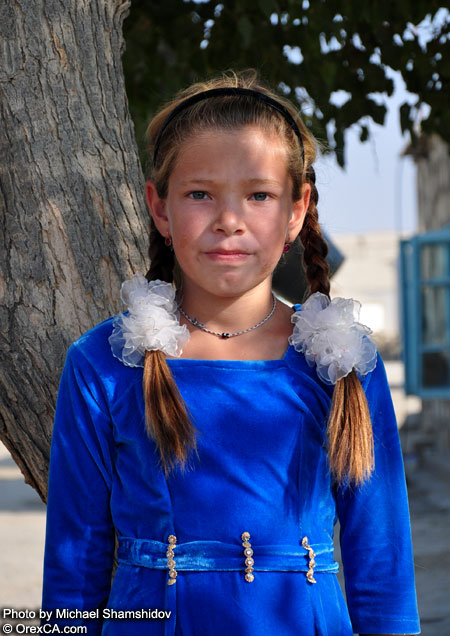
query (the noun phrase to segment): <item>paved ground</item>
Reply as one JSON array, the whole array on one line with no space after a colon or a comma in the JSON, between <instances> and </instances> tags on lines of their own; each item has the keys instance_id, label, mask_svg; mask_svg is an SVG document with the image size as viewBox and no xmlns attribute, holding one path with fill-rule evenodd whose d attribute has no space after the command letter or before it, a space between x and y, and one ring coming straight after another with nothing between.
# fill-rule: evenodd
<instances>
[{"instance_id":1,"label":"paved ground","mask_svg":"<svg viewBox=\"0 0 450 636\"><path fill-rule=\"evenodd\" d=\"M416 581L422 626L422 635L427 636L450 636L450 494L449 481L428 470L419 469L409 472L408 480L415 561Z\"/></svg>"},{"instance_id":2,"label":"paved ground","mask_svg":"<svg viewBox=\"0 0 450 636\"><path fill-rule=\"evenodd\" d=\"M2 548L0 555L0 607L27 608L36 608L40 606L41 598L42 566L42 558L44 541L45 507L33 489L24 483L22 475L4 446L0 443L0 544Z\"/></svg>"},{"instance_id":3,"label":"paved ground","mask_svg":"<svg viewBox=\"0 0 450 636\"><path fill-rule=\"evenodd\" d=\"M450 636L450 488L446 473L435 471L432 456L428 458L428 468L420 467L407 437L407 433L403 428L402 433L409 490L416 568L416 579L423 636ZM0 546L0 607L37 609L40 605L41 594L42 560L44 540L45 508L33 490L23 482L23 478L4 447L0 443ZM416 402L405 399L400 388L401 370L397 364L387 365L399 418L418 408ZM4 622L0 615L0 625Z\"/></svg>"}]
</instances>

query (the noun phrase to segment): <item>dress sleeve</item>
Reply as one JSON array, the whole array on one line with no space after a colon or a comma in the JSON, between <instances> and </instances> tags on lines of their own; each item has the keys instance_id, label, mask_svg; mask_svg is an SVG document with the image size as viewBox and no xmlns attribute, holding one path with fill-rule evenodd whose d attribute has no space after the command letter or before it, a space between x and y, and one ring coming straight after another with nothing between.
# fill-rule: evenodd
<instances>
[{"instance_id":1,"label":"dress sleeve","mask_svg":"<svg viewBox=\"0 0 450 636\"><path fill-rule=\"evenodd\" d=\"M115 538L110 508L110 497L113 469L113 441L112 426L102 385L94 369L75 343L69 348L60 383L51 447L48 496L42 609L53 611L49 623L61 625L87 625L89 635L102 634L102 610L108 598L111 583ZM62 608L78 611L77 618L69 620L68 614L55 611ZM79 613L94 609L93 616L98 618L85 618Z\"/></svg>"},{"instance_id":2,"label":"dress sleeve","mask_svg":"<svg viewBox=\"0 0 450 636\"><path fill-rule=\"evenodd\" d=\"M363 383L369 406L373 428L375 452L375 470L370 480L360 488L340 487L337 492L337 506L340 523L340 538L347 599L354 632L361 634L420 634L415 588L414 571L408 503L402 456L394 409L383 363L379 355L376 367Z\"/></svg>"}]
</instances>

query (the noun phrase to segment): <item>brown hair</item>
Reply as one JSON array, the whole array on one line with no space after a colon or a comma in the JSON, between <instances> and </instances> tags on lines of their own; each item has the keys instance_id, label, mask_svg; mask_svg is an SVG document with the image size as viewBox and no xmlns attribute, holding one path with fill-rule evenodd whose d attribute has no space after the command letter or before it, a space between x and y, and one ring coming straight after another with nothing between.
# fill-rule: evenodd
<instances>
[{"instance_id":1,"label":"brown hair","mask_svg":"<svg viewBox=\"0 0 450 636\"><path fill-rule=\"evenodd\" d=\"M326 259L328 247L320 228L317 209L318 196L313 165L316 155L316 142L290 102L272 91L261 82L253 70L237 74L232 72L205 82L198 83L181 92L158 112L149 125L147 132L147 146L149 161L146 178L153 180L160 198L166 198L168 190L168 181L182 143L194 132L212 129L231 129L254 124L269 132L278 134L288 149L288 168L293 184L293 200L299 200L303 183L309 183L311 187L310 203L300 235L300 239L304 248L303 260L311 293L320 292L329 296L330 286ZM353 371L335 385L327 430L330 469L338 483L345 481L359 485L369 477L373 469L373 434L366 398L357 374ZM195 448L195 431L162 352L146 351L143 385L146 409L147 430L155 441L159 450L162 466L166 474L177 464L184 468L190 450ZM260 91L282 103L292 116L301 132L304 150L304 161L298 138L284 116L270 106L259 100L240 95L212 97L198 102L181 111L166 127L159 141L158 157L154 166L152 160L154 145L161 127L172 110L188 97L206 90L223 87L239 87ZM149 256L152 262L146 279L173 282L175 261L173 254L151 220Z\"/></svg>"}]
</instances>

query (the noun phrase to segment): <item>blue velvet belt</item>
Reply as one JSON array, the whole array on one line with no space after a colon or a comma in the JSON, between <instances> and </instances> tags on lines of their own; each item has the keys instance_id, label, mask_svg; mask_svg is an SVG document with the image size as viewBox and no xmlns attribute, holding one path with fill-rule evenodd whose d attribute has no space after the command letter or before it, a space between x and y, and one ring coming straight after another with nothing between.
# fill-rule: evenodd
<instances>
[{"instance_id":1,"label":"blue velvet belt","mask_svg":"<svg viewBox=\"0 0 450 636\"><path fill-rule=\"evenodd\" d=\"M251 583L254 579L253 572L275 571L284 572L306 572L305 584L315 583L314 574L318 572L336 573L339 567L333 558L333 546L332 542L309 545L307 536L299 545L252 545L243 532L243 543L231 544L212 540L177 543L175 535L170 535L166 544L158 541L118 536L117 563L168 571L167 583L165 597L165 609L170 611L170 618L165 621L164 636L171 636L175 633L176 619L176 578L179 572L187 571L245 571L245 580Z\"/></svg>"},{"instance_id":2,"label":"blue velvet belt","mask_svg":"<svg viewBox=\"0 0 450 636\"><path fill-rule=\"evenodd\" d=\"M245 571L245 557L242 546L238 543L230 544L218 541L207 540L177 543L174 549L174 558L177 571ZM307 572L309 568L309 554L307 549L300 545L252 545L254 564L252 568L256 571L290 571ZM121 563L140 566L155 569L167 569L167 554L168 544L153 540L145 540L120 536L118 546L117 561ZM315 555L314 572L337 572L339 567L333 559L333 543L319 543L312 545Z\"/></svg>"}]
</instances>

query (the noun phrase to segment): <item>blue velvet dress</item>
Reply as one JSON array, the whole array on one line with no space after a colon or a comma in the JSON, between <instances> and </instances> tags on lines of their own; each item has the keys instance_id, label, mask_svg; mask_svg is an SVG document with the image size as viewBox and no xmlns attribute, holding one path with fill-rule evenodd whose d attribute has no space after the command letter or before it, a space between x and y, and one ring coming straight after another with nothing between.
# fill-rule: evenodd
<instances>
[{"instance_id":1,"label":"blue velvet dress","mask_svg":"<svg viewBox=\"0 0 450 636\"><path fill-rule=\"evenodd\" d=\"M83 335L69 350L60 385L51 453L44 576L43 609L53 610L50 623L88 626L88 634L108 636L172 635L183 636L295 636L349 636L356 633L407 634L419 633L407 498L397 427L382 360L363 381L371 412L375 443L375 473L362 488L335 487L329 474L324 438L333 387L323 384L303 356L290 346L282 359L266 361L168 360L197 431L198 454L192 454L187 472L176 471L166 480L160 467L155 446L145 431L141 368L129 368L112 356L108 340L113 328L111 318ZM342 595L336 575L332 539L337 518L340 524L347 602ZM254 581L247 582L242 532L250 533ZM167 548L170 534L176 536L172 568L177 571L176 584L170 584ZM56 615L56 608L69 608L77 612ZM115 548L118 565L111 585Z\"/></svg>"}]
</instances>

